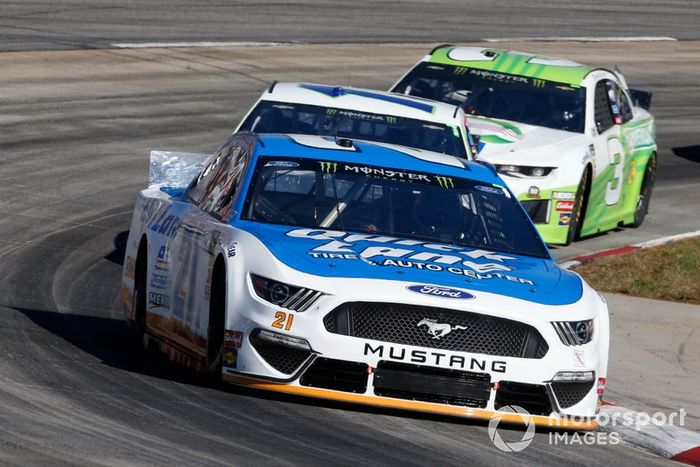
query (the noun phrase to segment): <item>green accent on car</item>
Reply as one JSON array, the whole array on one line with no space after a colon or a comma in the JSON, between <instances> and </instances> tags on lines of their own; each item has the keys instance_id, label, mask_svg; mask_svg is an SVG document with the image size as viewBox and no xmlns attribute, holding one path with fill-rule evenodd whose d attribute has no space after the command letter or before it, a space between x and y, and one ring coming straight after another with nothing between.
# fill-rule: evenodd
<instances>
[{"instance_id":1,"label":"green accent on car","mask_svg":"<svg viewBox=\"0 0 700 467\"><path fill-rule=\"evenodd\" d=\"M582 236L595 234L633 223L638 200L647 164L650 158L656 151L657 147L650 132L654 119L650 118L639 122L631 121L622 125L622 134L620 139L625 153L625 164L623 168L622 191L619 202L611 206L606 204L605 195L609 184L613 183L614 175L614 165L610 164L593 180L590 193L587 209L581 231Z\"/></svg>"},{"instance_id":2,"label":"green accent on car","mask_svg":"<svg viewBox=\"0 0 700 467\"><path fill-rule=\"evenodd\" d=\"M486 129L479 127L479 122L483 122L489 125L495 125L499 126L505 130L510 130L517 136L522 136L522 130L516 125L508 121L492 118L488 118L477 116L469 116L468 121L470 127L475 129L475 131L480 133L479 137L480 141L485 143L506 144L511 144L515 142L513 141L502 137L494 133L488 133L488 128Z\"/></svg>"},{"instance_id":3,"label":"green accent on car","mask_svg":"<svg viewBox=\"0 0 700 467\"><path fill-rule=\"evenodd\" d=\"M492 60L470 60L466 61L454 60L447 55L456 47L447 46L435 50L430 57L429 62L467 68L472 68L529 77L535 79L541 79L549 81L579 86L587 74L595 68L579 64L572 66L565 66L550 64L534 64L529 62L534 58L545 60L559 60L555 58L537 55L531 55L496 49L488 49L498 56Z\"/></svg>"},{"instance_id":4,"label":"green accent on car","mask_svg":"<svg viewBox=\"0 0 700 467\"><path fill-rule=\"evenodd\" d=\"M579 187L576 184L571 186L558 187L551 189L541 190L538 197L531 197L524 193L517 196L519 201L527 201L546 200L550 201L549 211L549 215L546 223L535 224L537 229L545 243L553 245L566 244L569 226L561 226L558 224L559 220L559 216L562 212L555 210L557 200L552 199L553 192L566 192L575 193Z\"/></svg>"},{"instance_id":5,"label":"green accent on car","mask_svg":"<svg viewBox=\"0 0 700 467\"><path fill-rule=\"evenodd\" d=\"M638 148L629 157L629 151L625 163L621 199L616 205L608 206L605 200L605 195L608 185L612 180L615 168L610 164L594 179L592 184L586 213L581 231L582 237L613 229L621 225L627 225L633 222L639 195L641 188L647 163L656 150L655 146Z\"/></svg>"},{"instance_id":6,"label":"green accent on car","mask_svg":"<svg viewBox=\"0 0 700 467\"><path fill-rule=\"evenodd\" d=\"M479 136L479 141L482 142L486 143L505 144L512 144L513 142L514 141L507 140L500 137L496 135L481 135L483 136Z\"/></svg>"}]
</instances>

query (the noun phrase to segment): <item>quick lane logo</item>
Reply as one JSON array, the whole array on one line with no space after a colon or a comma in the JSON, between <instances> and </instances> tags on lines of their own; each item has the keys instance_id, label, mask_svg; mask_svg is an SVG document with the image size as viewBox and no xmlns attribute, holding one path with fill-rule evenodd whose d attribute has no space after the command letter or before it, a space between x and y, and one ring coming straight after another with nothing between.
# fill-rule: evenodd
<instances>
[{"instance_id":1,"label":"quick lane logo","mask_svg":"<svg viewBox=\"0 0 700 467\"><path fill-rule=\"evenodd\" d=\"M177 215L169 214L169 210L166 207L159 215L150 228L154 232L172 238L181 225L182 221Z\"/></svg>"},{"instance_id":2,"label":"quick lane logo","mask_svg":"<svg viewBox=\"0 0 700 467\"><path fill-rule=\"evenodd\" d=\"M457 75L465 75L468 70L468 68L464 67L456 67L454 70L454 74Z\"/></svg>"},{"instance_id":3,"label":"quick lane logo","mask_svg":"<svg viewBox=\"0 0 700 467\"><path fill-rule=\"evenodd\" d=\"M336 173L337 171L338 164L333 162L319 162L321 167L321 171L324 173Z\"/></svg>"},{"instance_id":4,"label":"quick lane logo","mask_svg":"<svg viewBox=\"0 0 700 467\"><path fill-rule=\"evenodd\" d=\"M540 79L533 79L532 82L534 87L537 88L543 88L545 85L545 81Z\"/></svg>"},{"instance_id":5,"label":"quick lane logo","mask_svg":"<svg viewBox=\"0 0 700 467\"><path fill-rule=\"evenodd\" d=\"M389 124L393 124L392 125L397 123L397 118L392 116L386 116L386 119Z\"/></svg>"},{"instance_id":6,"label":"quick lane logo","mask_svg":"<svg viewBox=\"0 0 700 467\"><path fill-rule=\"evenodd\" d=\"M326 114L332 116L336 114L337 113L337 109L327 108L326 110Z\"/></svg>"},{"instance_id":7,"label":"quick lane logo","mask_svg":"<svg viewBox=\"0 0 700 467\"><path fill-rule=\"evenodd\" d=\"M435 176L435 178L439 185L444 188L454 188L454 183L452 178L443 176Z\"/></svg>"},{"instance_id":8,"label":"quick lane logo","mask_svg":"<svg viewBox=\"0 0 700 467\"><path fill-rule=\"evenodd\" d=\"M507 362L494 360L490 361L483 359L472 358L456 354L450 355L445 353L414 349L410 351L402 347L379 344L375 347L368 343L364 344L364 356L375 356L382 359L386 358L397 361L407 361L413 363L453 368L486 371L501 373L505 373L507 368Z\"/></svg>"}]
</instances>

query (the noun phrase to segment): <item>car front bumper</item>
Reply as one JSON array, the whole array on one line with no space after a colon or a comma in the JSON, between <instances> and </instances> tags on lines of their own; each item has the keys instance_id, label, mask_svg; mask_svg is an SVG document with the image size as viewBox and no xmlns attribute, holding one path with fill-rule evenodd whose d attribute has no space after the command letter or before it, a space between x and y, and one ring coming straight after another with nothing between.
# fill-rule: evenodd
<instances>
[{"instance_id":1,"label":"car front bumper","mask_svg":"<svg viewBox=\"0 0 700 467\"><path fill-rule=\"evenodd\" d=\"M229 382L266 390L339 401L481 419L489 419L496 414L521 423L524 416L507 412L510 406L519 406L531 414L526 419L543 426L583 429L596 429L595 418L602 394L601 382L605 377L607 356L596 336L590 343L573 348L562 343L549 322L522 321L537 331L549 348L542 356L528 358L495 355L446 349L443 345L413 345L338 333L324 318L348 301L333 295L325 295L307 311L300 313L281 309L258 298L250 288L245 300L238 299L238 313L234 312L227 326L226 336L237 336L225 342L222 380ZM552 381L559 371L592 372L595 376L589 381L567 386ZM293 324L285 329L291 315ZM499 318L484 315L487 321ZM308 342L308 348L304 349L300 342ZM417 323L405 323L413 329Z\"/></svg>"}]
</instances>

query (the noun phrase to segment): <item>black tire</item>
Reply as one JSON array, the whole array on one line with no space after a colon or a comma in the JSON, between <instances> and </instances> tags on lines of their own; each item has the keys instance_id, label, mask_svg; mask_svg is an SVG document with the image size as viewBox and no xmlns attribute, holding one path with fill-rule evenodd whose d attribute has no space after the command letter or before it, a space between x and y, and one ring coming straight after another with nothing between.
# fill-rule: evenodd
<instances>
[{"instance_id":1,"label":"black tire","mask_svg":"<svg viewBox=\"0 0 700 467\"><path fill-rule=\"evenodd\" d=\"M638 199L637 205L634 216L634 221L630 225L631 227L636 228L641 226L648 212L652 193L655 182L656 164L656 154L652 154L645 169L644 176Z\"/></svg>"},{"instance_id":2,"label":"black tire","mask_svg":"<svg viewBox=\"0 0 700 467\"><path fill-rule=\"evenodd\" d=\"M223 356L224 331L226 311L226 280L224 264L220 256L216 261L213 269L211 290L209 319L207 335L207 373L209 377L215 380L220 379L222 366Z\"/></svg>"},{"instance_id":3,"label":"black tire","mask_svg":"<svg viewBox=\"0 0 700 467\"><path fill-rule=\"evenodd\" d=\"M146 328L147 298L147 250L146 241L144 240L140 243L135 265L134 288L132 304L132 318L129 322L130 338L131 343L140 348L143 346Z\"/></svg>"},{"instance_id":4,"label":"black tire","mask_svg":"<svg viewBox=\"0 0 700 467\"><path fill-rule=\"evenodd\" d=\"M579 184L575 197L574 206L571 214L571 218L565 246L569 245L575 240L579 239L587 206L590 184L590 167L586 167Z\"/></svg>"}]
</instances>

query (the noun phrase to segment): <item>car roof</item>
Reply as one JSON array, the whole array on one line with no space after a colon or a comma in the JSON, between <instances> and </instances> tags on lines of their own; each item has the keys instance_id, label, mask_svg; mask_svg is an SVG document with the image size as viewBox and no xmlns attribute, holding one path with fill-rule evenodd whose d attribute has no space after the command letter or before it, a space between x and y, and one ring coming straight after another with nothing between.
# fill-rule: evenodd
<instances>
[{"instance_id":1,"label":"car roof","mask_svg":"<svg viewBox=\"0 0 700 467\"><path fill-rule=\"evenodd\" d=\"M440 175L446 175L500 185L504 185L490 164L480 161L469 161L452 156L418 149L382 143L353 140L349 147L344 147L337 143L344 139L326 136L281 134L256 134L255 157L265 156L294 157L336 162L363 164L395 169L412 170Z\"/></svg>"},{"instance_id":2,"label":"car roof","mask_svg":"<svg viewBox=\"0 0 700 467\"><path fill-rule=\"evenodd\" d=\"M501 49L473 47L461 47L450 45L437 47L421 61L439 64L444 64L468 68L472 68L510 74L574 85L580 85L588 74L596 68L564 59Z\"/></svg>"},{"instance_id":3,"label":"car roof","mask_svg":"<svg viewBox=\"0 0 700 467\"><path fill-rule=\"evenodd\" d=\"M377 113L394 116L448 124L454 123L459 108L453 105L412 96L381 91L343 86L336 86L305 83L294 83L286 82L274 84L260 96L262 100L313 105L363 112Z\"/></svg>"}]
</instances>

